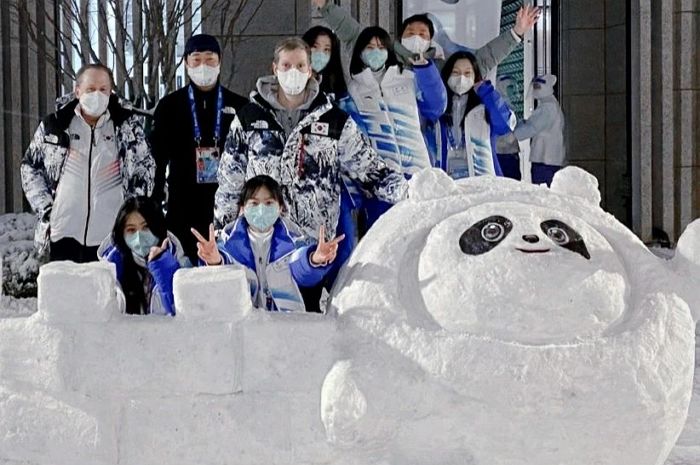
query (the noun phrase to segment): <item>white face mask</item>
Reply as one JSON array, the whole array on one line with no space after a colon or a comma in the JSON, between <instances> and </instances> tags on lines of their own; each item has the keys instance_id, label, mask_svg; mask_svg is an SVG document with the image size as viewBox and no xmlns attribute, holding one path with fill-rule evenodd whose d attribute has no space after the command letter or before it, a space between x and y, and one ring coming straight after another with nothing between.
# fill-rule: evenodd
<instances>
[{"instance_id":1,"label":"white face mask","mask_svg":"<svg viewBox=\"0 0 700 465\"><path fill-rule=\"evenodd\" d=\"M187 67L187 73L192 82L199 87L207 87L216 83L220 72L220 64L214 67L204 64L202 64L196 67Z\"/></svg>"},{"instance_id":2,"label":"white face mask","mask_svg":"<svg viewBox=\"0 0 700 465\"><path fill-rule=\"evenodd\" d=\"M407 49L413 53L421 54L428 50L431 42L417 35L414 35L409 37L401 39L401 44Z\"/></svg>"},{"instance_id":3,"label":"white face mask","mask_svg":"<svg viewBox=\"0 0 700 465\"><path fill-rule=\"evenodd\" d=\"M303 92L310 77L308 73L304 73L294 68L285 71L277 70L277 78L282 89L286 95L295 96Z\"/></svg>"},{"instance_id":4,"label":"white face mask","mask_svg":"<svg viewBox=\"0 0 700 465\"><path fill-rule=\"evenodd\" d=\"M448 86L454 93L458 95L462 95L466 93L471 90L474 85L474 77L471 76L467 77L463 75L455 76L448 77Z\"/></svg>"},{"instance_id":5,"label":"white face mask","mask_svg":"<svg viewBox=\"0 0 700 465\"><path fill-rule=\"evenodd\" d=\"M98 117L105 113L107 109L110 96L99 91L92 91L94 92L84 93L80 96L79 100L82 111L88 115L94 117Z\"/></svg>"}]
</instances>

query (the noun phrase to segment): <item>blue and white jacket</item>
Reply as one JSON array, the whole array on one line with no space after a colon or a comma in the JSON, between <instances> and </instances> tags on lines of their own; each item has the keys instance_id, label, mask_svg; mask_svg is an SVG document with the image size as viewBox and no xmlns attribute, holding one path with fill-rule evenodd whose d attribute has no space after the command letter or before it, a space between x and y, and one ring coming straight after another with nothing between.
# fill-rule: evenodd
<instances>
[{"instance_id":1,"label":"blue and white jacket","mask_svg":"<svg viewBox=\"0 0 700 465\"><path fill-rule=\"evenodd\" d=\"M427 124L437 121L444 112L447 104L447 94L439 73L433 62L415 66L411 69L402 69L397 65L388 67L380 84L369 67L352 77L348 82L348 92L352 98L339 101L341 108L351 115L364 134L368 136L373 147L387 164L402 172L408 178L418 171L431 166L429 151L423 136L423 129Z\"/></svg>"},{"instance_id":2,"label":"blue and white jacket","mask_svg":"<svg viewBox=\"0 0 700 465\"><path fill-rule=\"evenodd\" d=\"M303 245L301 237L292 233L281 218L275 224L271 240L268 259L265 265L267 288L261 288L257 275L257 269L248 231L248 223L242 215L233 223L228 224L222 231L222 243L218 247L224 264L239 264L244 268L250 287L252 302L259 302L258 294L262 292L265 296L266 310L286 312L305 311L304 303L299 287L313 287L320 283L326 274L331 269L331 265L315 267L311 265L310 256L315 250L315 245Z\"/></svg>"},{"instance_id":3,"label":"blue and white jacket","mask_svg":"<svg viewBox=\"0 0 700 465\"><path fill-rule=\"evenodd\" d=\"M179 269L191 266L189 259L185 256L180 242L172 233L168 232L169 245L168 249L155 259L147 263L142 263L147 267L151 278L144 283L146 293L150 298L148 313L162 315L175 315L175 309L173 291L173 279L175 272ZM108 261L115 264L116 268L117 282L122 283L124 269L122 252L115 245L110 234L102 243L98 249L98 256L101 261Z\"/></svg>"},{"instance_id":4,"label":"blue and white jacket","mask_svg":"<svg viewBox=\"0 0 700 465\"><path fill-rule=\"evenodd\" d=\"M440 168L455 178L488 175L503 176L497 157L496 142L498 137L511 131L509 123L511 113L509 108L498 92L489 81L485 81L479 87L468 92L467 111L462 120L456 124L462 124L462 141L453 141L452 132L453 118L451 114L445 113L433 127L426 131L426 137L434 144L439 157L433 160L433 166ZM450 145L456 142L461 149L460 153L466 157L466 165L469 169L455 169L448 157Z\"/></svg>"}]
</instances>

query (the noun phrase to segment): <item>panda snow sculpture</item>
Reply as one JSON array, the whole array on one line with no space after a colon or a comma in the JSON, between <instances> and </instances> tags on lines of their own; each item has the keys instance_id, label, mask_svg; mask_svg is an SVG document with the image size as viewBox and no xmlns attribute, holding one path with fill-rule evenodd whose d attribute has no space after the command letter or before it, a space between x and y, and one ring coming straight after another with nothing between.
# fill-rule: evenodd
<instances>
[{"instance_id":1,"label":"panda snow sculpture","mask_svg":"<svg viewBox=\"0 0 700 465\"><path fill-rule=\"evenodd\" d=\"M456 183L437 170L424 172L412 179L410 198L387 213L361 243L339 280L330 310L338 315L340 358L327 375L322 389L321 412L327 438L351 463L378 464L545 465L662 465L684 426L691 394L694 363L695 326L700 298L700 220L690 225L680 240L674 260L666 262L652 255L630 231L601 209L596 178L573 166L558 172L551 189L502 179L478 178Z\"/></svg>"}]
</instances>

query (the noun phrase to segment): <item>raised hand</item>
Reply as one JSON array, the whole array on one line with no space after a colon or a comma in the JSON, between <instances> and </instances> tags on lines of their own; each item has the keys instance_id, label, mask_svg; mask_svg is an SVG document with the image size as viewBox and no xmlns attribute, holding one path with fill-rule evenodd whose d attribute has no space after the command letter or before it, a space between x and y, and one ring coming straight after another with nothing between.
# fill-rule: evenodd
<instances>
[{"instance_id":1,"label":"raised hand","mask_svg":"<svg viewBox=\"0 0 700 465\"><path fill-rule=\"evenodd\" d=\"M337 254L338 244L344 239L345 235L338 236L327 243L325 239L325 226L321 225L319 229L319 238L317 247L314 253L312 254L311 259L312 264L317 265L326 265L333 262L335 259Z\"/></svg>"},{"instance_id":2,"label":"raised hand","mask_svg":"<svg viewBox=\"0 0 700 465\"><path fill-rule=\"evenodd\" d=\"M530 5L525 5L519 9L516 18L516 23L513 29L521 37L525 35L532 28L539 18L541 12L540 8Z\"/></svg>"},{"instance_id":3,"label":"raised hand","mask_svg":"<svg viewBox=\"0 0 700 465\"><path fill-rule=\"evenodd\" d=\"M222 258L219 252L215 239L214 226L210 223L209 232L209 238L207 239L202 236L195 228L191 228L191 231L197 240L198 241L197 246L198 256L210 266L218 265L222 264Z\"/></svg>"},{"instance_id":4,"label":"raised hand","mask_svg":"<svg viewBox=\"0 0 700 465\"><path fill-rule=\"evenodd\" d=\"M151 247L148 255L147 259L149 262L154 260L160 256L168 247L169 243L169 239L167 237L162 243L160 247L156 246Z\"/></svg>"}]
</instances>

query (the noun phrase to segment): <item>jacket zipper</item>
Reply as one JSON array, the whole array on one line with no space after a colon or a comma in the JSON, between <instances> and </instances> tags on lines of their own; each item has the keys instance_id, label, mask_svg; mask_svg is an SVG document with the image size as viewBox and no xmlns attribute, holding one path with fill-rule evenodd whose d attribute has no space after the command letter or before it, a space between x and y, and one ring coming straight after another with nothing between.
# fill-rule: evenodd
<instances>
[{"instance_id":1,"label":"jacket zipper","mask_svg":"<svg viewBox=\"0 0 700 465\"><path fill-rule=\"evenodd\" d=\"M88 177L87 200L87 211L85 227L84 231L84 235L83 246L87 248L87 239L88 229L91 212L91 174L92 156L94 141L95 132L95 128L91 126L91 135L89 152L88 163Z\"/></svg>"}]
</instances>

